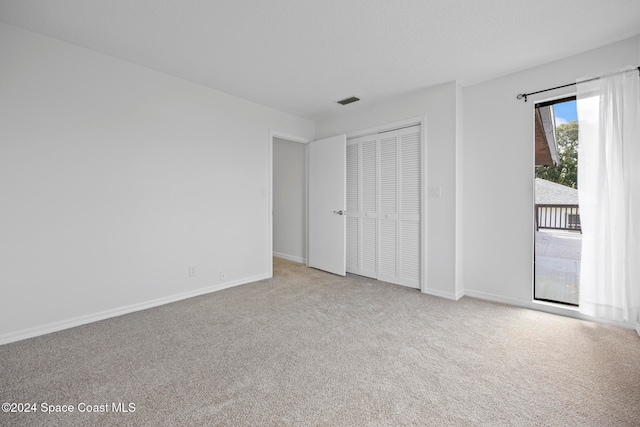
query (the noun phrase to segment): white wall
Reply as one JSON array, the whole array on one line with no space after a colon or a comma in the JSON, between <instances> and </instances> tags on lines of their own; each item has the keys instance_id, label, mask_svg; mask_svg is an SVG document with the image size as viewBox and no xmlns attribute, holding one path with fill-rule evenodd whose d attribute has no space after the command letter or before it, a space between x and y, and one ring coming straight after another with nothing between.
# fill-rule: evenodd
<instances>
[{"instance_id":1,"label":"white wall","mask_svg":"<svg viewBox=\"0 0 640 427\"><path fill-rule=\"evenodd\" d=\"M427 250L426 256L427 280L425 292L448 298L458 298L462 292L456 292L456 233L463 230L456 230L456 146L459 129L456 123L456 117L461 114L459 105L461 98L460 88L454 81L407 95L379 105L366 105L366 100L361 101L362 105L354 104L346 107L340 113L316 122L316 135L318 139L344 133L361 130L420 116L426 116L427 170L427 186L441 186L442 197L425 199L427 206Z\"/></svg>"},{"instance_id":2,"label":"white wall","mask_svg":"<svg viewBox=\"0 0 640 427\"><path fill-rule=\"evenodd\" d=\"M427 116L427 186L442 186L442 199L427 198L427 293L455 299L463 294L541 309L532 302L534 214L533 207L533 107L535 102L573 93L571 87L530 97L527 103L516 99L517 93L534 91L572 82L581 77L599 74L640 63L640 37L630 39L559 61L464 88L453 82L403 96L382 105L356 105L316 123L316 138L355 131L422 115ZM505 206L504 225L495 228L493 217L496 206Z\"/></svg>"},{"instance_id":3,"label":"white wall","mask_svg":"<svg viewBox=\"0 0 640 427\"><path fill-rule=\"evenodd\" d=\"M0 343L31 336L131 310L268 276L271 264L269 230L269 133L272 129L313 139L314 123L116 59L0 23L0 220ZM188 265L197 266L197 277L188 277Z\"/></svg>"},{"instance_id":4,"label":"white wall","mask_svg":"<svg viewBox=\"0 0 640 427\"><path fill-rule=\"evenodd\" d=\"M518 93L530 92L574 82L578 78L614 71L628 65L638 65L640 61L640 38L636 37L558 61L469 87L464 88L464 260L465 294L526 306L532 306L533 248L534 205L533 196L534 131L533 110L536 101L575 93L575 88L571 87L533 96L526 103L515 98ZM501 226L494 226L496 208L504 213Z\"/></svg>"},{"instance_id":5,"label":"white wall","mask_svg":"<svg viewBox=\"0 0 640 427\"><path fill-rule=\"evenodd\" d=\"M269 211L269 130L313 139L314 123L141 67L0 23L0 218L0 339L1 343L268 276L270 270ZM640 37L634 38L546 65L462 89L453 82L405 95L383 105L355 104L316 123L316 139L426 115L428 186L441 186L442 198L427 200L427 292L451 298L465 294L523 305L531 304L533 229L533 106L536 101L570 93L571 88L533 96L527 104L514 98L516 94L566 83L586 75L593 75L640 63ZM496 205L509 201L509 214L503 227L486 227ZM188 277L188 265L197 266L197 277Z\"/></svg>"},{"instance_id":6,"label":"white wall","mask_svg":"<svg viewBox=\"0 0 640 427\"><path fill-rule=\"evenodd\" d=\"M306 144L278 138L273 138L273 255L305 264L307 258L306 223L307 214L306 207Z\"/></svg>"}]
</instances>

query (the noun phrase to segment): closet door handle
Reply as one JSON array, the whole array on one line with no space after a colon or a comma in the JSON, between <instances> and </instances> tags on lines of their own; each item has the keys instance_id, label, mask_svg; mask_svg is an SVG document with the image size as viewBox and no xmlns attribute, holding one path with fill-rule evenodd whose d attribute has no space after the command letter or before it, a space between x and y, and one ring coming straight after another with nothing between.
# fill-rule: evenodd
<instances>
[{"instance_id":1,"label":"closet door handle","mask_svg":"<svg viewBox=\"0 0 640 427\"><path fill-rule=\"evenodd\" d=\"M334 211L332 212L338 215L344 215L346 214L346 210L342 211L344 210L340 210L338 211Z\"/></svg>"}]
</instances>

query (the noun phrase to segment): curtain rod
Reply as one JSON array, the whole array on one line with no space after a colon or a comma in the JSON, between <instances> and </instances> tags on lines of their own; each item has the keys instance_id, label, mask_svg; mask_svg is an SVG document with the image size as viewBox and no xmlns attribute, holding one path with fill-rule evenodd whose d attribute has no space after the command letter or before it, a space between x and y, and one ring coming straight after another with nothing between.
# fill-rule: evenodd
<instances>
[{"instance_id":1,"label":"curtain rod","mask_svg":"<svg viewBox=\"0 0 640 427\"><path fill-rule=\"evenodd\" d=\"M567 84L551 88L541 90L529 93L524 93L518 94L516 98L519 100L523 99L526 103L528 100L528 96L553 90L567 87L576 85L577 83L575 82L573 83ZM600 79L600 77L597 77L586 80L580 81L579 83L583 83ZM611 74L617 74L629 71L631 70L624 70ZM637 69L640 77L640 65Z\"/></svg>"}]
</instances>

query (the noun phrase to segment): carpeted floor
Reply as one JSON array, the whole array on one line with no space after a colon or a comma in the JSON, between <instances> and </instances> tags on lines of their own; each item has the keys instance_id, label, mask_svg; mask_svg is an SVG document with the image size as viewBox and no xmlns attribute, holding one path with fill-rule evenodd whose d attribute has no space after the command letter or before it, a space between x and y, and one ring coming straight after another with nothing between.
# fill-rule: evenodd
<instances>
[{"instance_id":1,"label":"carpeted floor","mask_svg":"<svg viewBox=\"0 0 640 427\"><path fill-rule=\"evenodd\" d=\"M0 402L35 403L37 413L0 413L0 426L176 425L191 426L325 425L330 426L384 425L509 426L639 426L640 422L640 338L632 331L469 298L455 302L425 295L415 290L355 276L342 278L283 260L276 260L274 278L0 347ZM74 413L42 413L42 409L64 404L73 406ZM87 406L108 412L79 412Z\"/></svg>"}]
</instances>

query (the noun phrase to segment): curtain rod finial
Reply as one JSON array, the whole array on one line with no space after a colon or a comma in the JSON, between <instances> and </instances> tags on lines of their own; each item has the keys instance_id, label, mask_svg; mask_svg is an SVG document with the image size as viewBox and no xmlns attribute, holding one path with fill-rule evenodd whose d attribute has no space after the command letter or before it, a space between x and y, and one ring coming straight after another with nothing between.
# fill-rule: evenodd
<instances>
[{"instance_id":1,"label":"curtain rod finial","mask_svg":"<svg viewBox=\"0 0 640 427\"><path fill-rule=\"evenodd\" d=\"M527 102L527 94L518 94L517 97L518 100L524 99L525 102Z\"/></svg>"}]
</instances>

